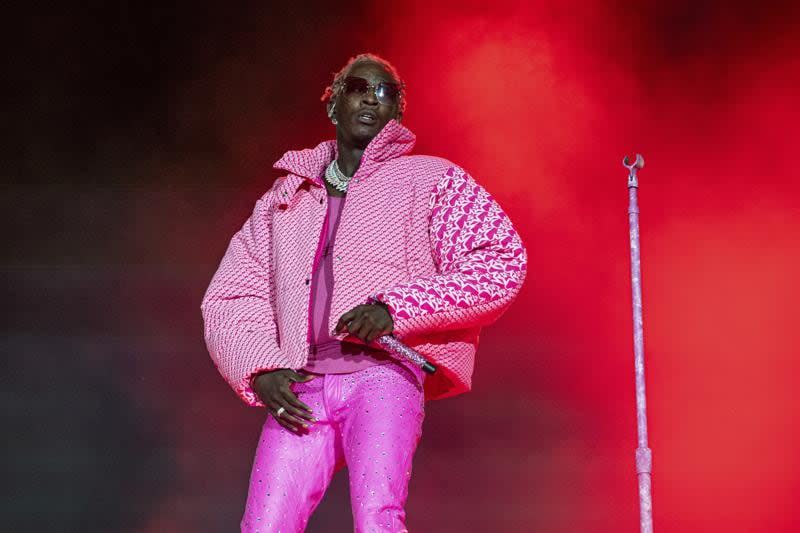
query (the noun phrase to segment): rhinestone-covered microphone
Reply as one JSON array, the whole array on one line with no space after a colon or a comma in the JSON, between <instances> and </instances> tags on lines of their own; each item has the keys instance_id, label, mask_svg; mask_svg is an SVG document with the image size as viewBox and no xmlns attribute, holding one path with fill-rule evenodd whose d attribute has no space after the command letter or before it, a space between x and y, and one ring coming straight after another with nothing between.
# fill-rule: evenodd
<instances>
[{"instance_id":1,"label":"rhinestone-covered microphone","mask_svg":"<svg viewBox=\"0 0 800 533\"><path fill-rule=\"evenodd\" d=\"M405 358L422 368L423 371L429 374L433 374L436 370L436 366L428 361L417 351L403 343L392 335L385 335L375 339L375 342L381 345L391 353L397 356Z\"/></svg>"}]
</instances>

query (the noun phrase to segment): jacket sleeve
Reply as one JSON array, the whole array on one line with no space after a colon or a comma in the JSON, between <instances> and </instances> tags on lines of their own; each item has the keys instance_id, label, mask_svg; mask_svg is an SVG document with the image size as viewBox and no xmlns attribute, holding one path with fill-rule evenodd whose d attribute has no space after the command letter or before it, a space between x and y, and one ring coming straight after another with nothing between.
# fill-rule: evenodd
<instances>
[{"instance_id":1,"label":"jacket sleeve","mask_svg":"<svg viewBox=\"0 0 800 533\"><path fill-rule=\"evenodd\" d=\"M251 379L260 372L289 367L279 348L275 317L271 219L270 208L273 190L258 200L251 216L233 237L202 301L201 308L204 324L205 341L212 359L220 373L244 402L252 406L264 406L252 388Z\"/></svg>"},{"instance_id":2,"label":"jacket sleeve","mask_svg":"<svg viewBox=\"0 0 800 533\"><path fill-rule=\"evenodd\" d=\"M508 217L490 194L462 169L451 166L439 180L430 200L429 238L431 250L438 274L405 282L386 289L372 296L369 301L377 300L387 305L394 320L394 335L399 338L424 334L428 332L488 325L501 316L519 292L526 274L527 256L523 243Z\"/></svg>"}]
</instances>

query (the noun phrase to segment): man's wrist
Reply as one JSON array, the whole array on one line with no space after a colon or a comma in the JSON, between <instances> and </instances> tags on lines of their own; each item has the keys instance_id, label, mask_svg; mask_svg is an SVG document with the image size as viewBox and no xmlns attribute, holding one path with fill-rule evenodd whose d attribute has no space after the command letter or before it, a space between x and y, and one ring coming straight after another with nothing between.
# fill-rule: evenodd
<instances>
[{"instance_id":1,"label":"man's wrist","mask_svg":"<svg viewBox=\"0 0 800 533\"><path fill-rule=\"evenodd\" d=\"M275 372L279 370L284 370L280 368L276 368L276 369L265 370L261 370L251 376L251 386L255 386L257 379L268 374Z\"/></svg>"}]
</instances>

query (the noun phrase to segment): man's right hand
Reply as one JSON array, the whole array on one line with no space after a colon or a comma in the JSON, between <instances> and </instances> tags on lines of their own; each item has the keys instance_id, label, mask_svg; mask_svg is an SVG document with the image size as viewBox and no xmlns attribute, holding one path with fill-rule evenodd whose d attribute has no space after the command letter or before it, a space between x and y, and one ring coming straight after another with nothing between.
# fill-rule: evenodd
<instances>
[{"instance_id":1,"label":"man's right hand","mask_svg":"<svg viewBox=\"0 0 800 533\"><path fill-rule=\"evenodd\" d=\"M301 427L308 429L308 423L316 421L309 406L299 400L290 387L292 382L308 382L316 377L312 375L301 374L290 369L280 369L260 374L253 379L253 388L263 403L267 406L268 410L280 425L298 434ZM283 407L280 416L276 413Z\"/></svg>"}]
</instances>

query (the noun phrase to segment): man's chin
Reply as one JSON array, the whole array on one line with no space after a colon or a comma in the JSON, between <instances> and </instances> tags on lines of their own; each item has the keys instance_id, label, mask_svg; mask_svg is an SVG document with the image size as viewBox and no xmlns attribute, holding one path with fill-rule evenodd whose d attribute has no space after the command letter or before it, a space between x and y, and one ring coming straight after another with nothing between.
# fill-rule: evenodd
<instances>
[{"instance_id":1,"label":"man's chin","mask_svg":"<svg viewBox=\"0 0 800 533\"><path fill-rule=\"evenodd\" d=\"M352 129L351 133L351 137L357 145L366 145L382 130L385 125L377 124L369 126L360 124Z\"/></svg>"}]
</instances>

